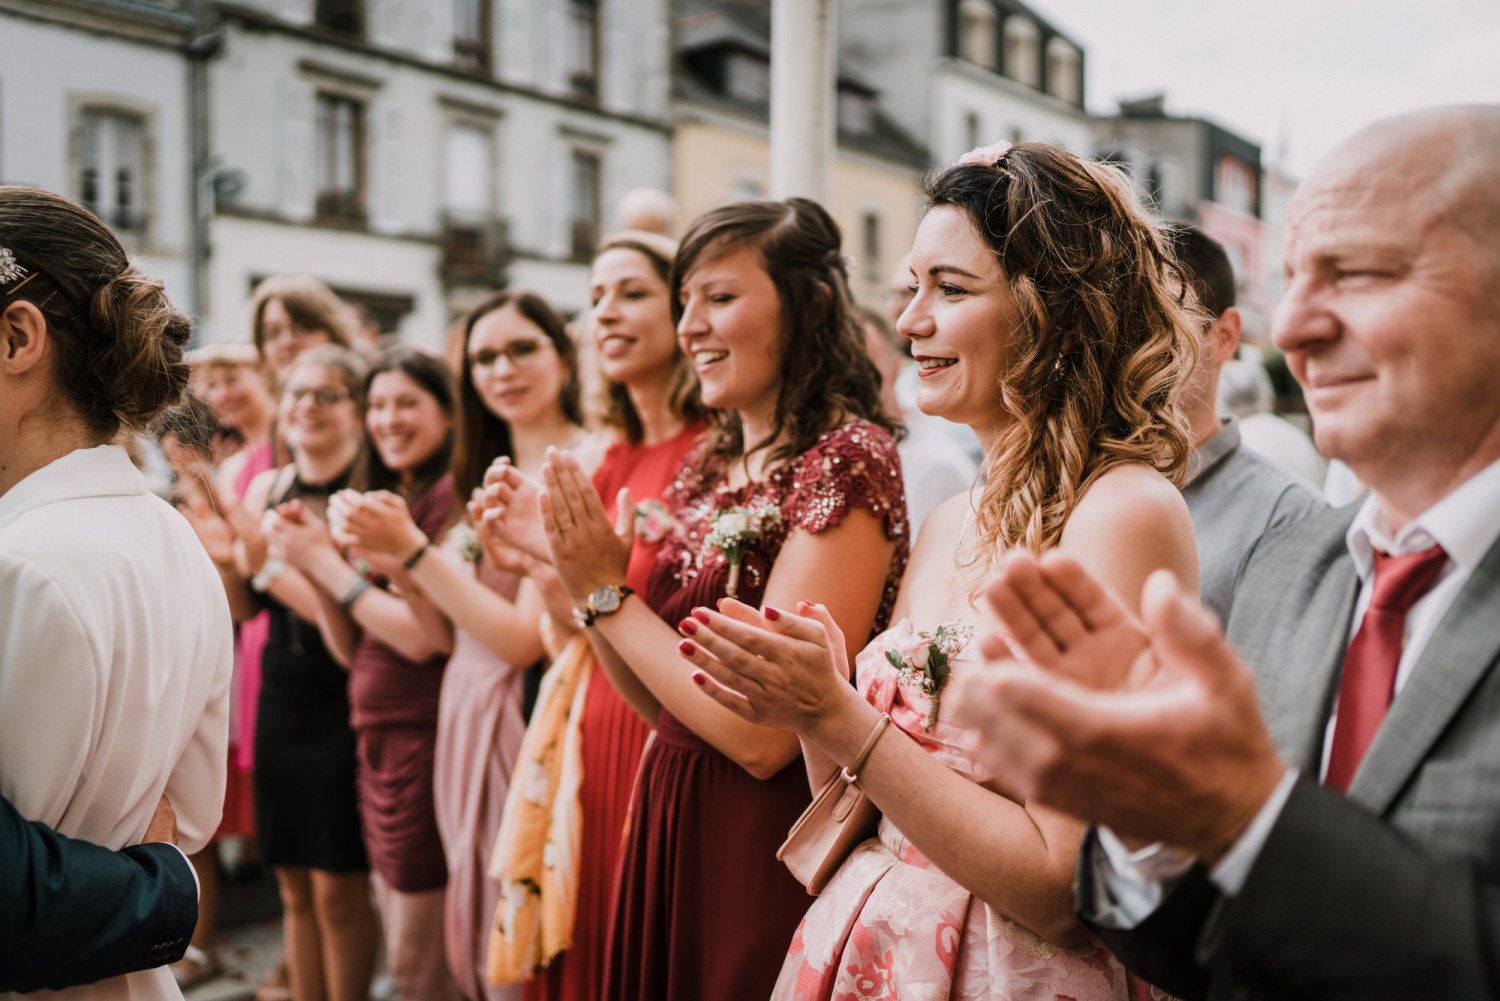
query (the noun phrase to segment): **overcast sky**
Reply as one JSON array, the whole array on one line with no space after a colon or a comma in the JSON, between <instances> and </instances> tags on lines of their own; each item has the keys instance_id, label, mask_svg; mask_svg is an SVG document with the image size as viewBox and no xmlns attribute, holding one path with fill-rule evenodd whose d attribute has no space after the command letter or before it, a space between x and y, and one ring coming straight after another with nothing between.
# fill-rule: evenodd
<instances>
[{"instance_id":1,"label":"overcast sky","mask_svg":"<svg viewBox=\"0 0 1500 1001\"><path fill-rule=\"evenodd\" d=\"M1340 139L1368 123L1391 114L1439 103L1500 103L1500 0L1028 0L1030 6L1086 48L1088 104L1096 113L1114 110L1115 99L1165 91L1169 113L1203 116L1260 143L1267 162L1279 160L1284 149L1286 167L1299 178Z\"/></svg>"}]
</instances>

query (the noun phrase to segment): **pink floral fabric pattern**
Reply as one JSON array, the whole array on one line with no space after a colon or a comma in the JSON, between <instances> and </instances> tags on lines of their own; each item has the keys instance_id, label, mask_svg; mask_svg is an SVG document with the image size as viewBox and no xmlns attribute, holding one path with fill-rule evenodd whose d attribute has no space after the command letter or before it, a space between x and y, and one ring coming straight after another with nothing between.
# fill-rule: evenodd
<instances>
[{"instance_id":1,"label":"pink floral fabric pattern","mask_svg":"<svg viewBox=\"0 0 1500 1001\"><path fill-rule=\"evenodd\" d=\"M1124 968L1101 944L1063 950L996 912L940 871L887 820L882 819L878 835L853 852L811 907L795 935L773 996L774 1001L1045 1001L1126 1001L1133 996ZM974 782L987 777L966 749L964 731L950 721L941 703L937 723L930 732L923 729L929 702L918 686L901 684L886 651L908 654L927 644L908 621L904 620L874 639L856 659L859 688L872 705L890 714L894 725L948 767ZM962 671L974 656L967 648L954 661L954 671Z\"/></svg>"}]
</instances>

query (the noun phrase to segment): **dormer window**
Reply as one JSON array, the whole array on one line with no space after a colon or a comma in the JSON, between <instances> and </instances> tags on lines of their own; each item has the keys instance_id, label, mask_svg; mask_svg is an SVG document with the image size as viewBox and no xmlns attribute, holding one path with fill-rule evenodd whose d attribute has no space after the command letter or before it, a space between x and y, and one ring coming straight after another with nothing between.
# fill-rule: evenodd
<instances>
[{"instance_id":1,"label":"dormer window","mask_svg":"<svg viewBox=\"0 0 1500 1001\"><path fill-rule=\"evenodd\" d=\"M768 61L763 57L741 52L733 52L727 56L725 67L725 91L728 96L736 100L754 104L768 104L770 94L770 74Z\"/></svg>"},{"instance_id":2,"label":"dormer window","mask_svg":"<svg viewBox=\"0 0 1500 1001\"><path fill-rule=\"evenodd\" d=\"M1005 75L1018 82L1034 88L1040 86L1040 32L1033 21L1017 14L1007 18L1004 23L1005 49L1004 69Z\"/></svg>"},{"instance_id":3,"label":"dormer window","mask_svg":"<svg viewBox=\"0 0 1500 1001\"><path fill-rule=\"evenodd\" d=\"M959 41L961 58L985 69L993 71L997 69L997 13L990 0L961 0L959 11L960 34Z\"/></svg>"},{"instance_id":4,"label":"dormer window","mask_svg":"<svg viewBox=\"0 0 1500 1001\"><path fill-rule=\"evenodd\" d=\"M874 102L870 96L860 92L848 89L841 89L838 94L837 122L839 131L849 136L867 136L874 132L875 119Z\"/></svg>"},{"instance_id":5,"label":"dormer window","mask_svg":"<svg viewBox=\"0 0 1500 1001\"><path fill-rule=\"evenodd\" d=\"M1080 57L1077 49L1061 37L1054 36L1047 43L1047 89L1050 94L1070 104L1081 104L1080 81Z\"/></svg>"}]
</instances>

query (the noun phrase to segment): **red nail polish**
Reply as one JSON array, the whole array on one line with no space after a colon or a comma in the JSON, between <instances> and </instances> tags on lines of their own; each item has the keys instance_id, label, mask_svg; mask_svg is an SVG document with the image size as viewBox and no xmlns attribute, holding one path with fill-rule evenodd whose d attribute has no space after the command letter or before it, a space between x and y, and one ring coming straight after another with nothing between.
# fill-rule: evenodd
<instances>
[{"instance_id":1,"label":"red nail polish","mask_svg":"<svg viewBox=\"0 0 1500 1001\"><path fill-rule=\"evenodd\" d=\"M769 621L778 621L781 617L782 613L774 607L768 606L763 609L763 616Z\"/></svg>"},{"instance_id":2,"label":"red nail polish","mask_svg":"<svg viewBox=\"0 0 1500 1001\"><path fill-rule=\"evenodd\" d=\"M706 686L707 677L702 672L696 671L691 676L691 680L700 687Z\"/></svg>"},{"instance_id":3,"label":"red nail polish","mask_svg":"<svg viewBox=\"0 0 1500 1001\"><path fill-rule=\"evenodd\" d=\"M678 648L680 653L687 657L691 657L695 655L696 649L695 645L687 639L680 643Z\"/></svg>"},{"instance_id":4,"label":"red nail polish","mask_svg":"<svg viewBox=\"0 0 1500 1001\"><path fill-rule=\"evenodd\" d=\"M692 617L702 623L707 624L710 622L709 611L703 608L695 608L692 612Z\"/></svg>"},{"instance_id":5,"label":"red nail polish","mask_svg":"<svg viewBox=\"0 0 1500 1001\"><path fill-rule=\"evenodd\" d=\"M679 623L679 630L685 634L690 636L696 634L699 625L691 618L686 618Z\"/></svg>"}]
</instances>

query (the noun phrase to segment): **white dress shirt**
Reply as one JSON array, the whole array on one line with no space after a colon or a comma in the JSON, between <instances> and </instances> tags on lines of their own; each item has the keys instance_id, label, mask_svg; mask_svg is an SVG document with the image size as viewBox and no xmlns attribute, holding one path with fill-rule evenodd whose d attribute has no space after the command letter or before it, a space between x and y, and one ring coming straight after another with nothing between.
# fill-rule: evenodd
<instances>
[{"instance_id":1,"label":"white dress shirt","mask_svg":"<svg viewBox=\"0 0 1500 1001\"><path fill-rule=\"evenodd\" d=\"M1375 550L1397 555L1416 553L1440 543L1450 560L1437 583L1411 607L1407 615L1405 641L1395 680L1395 697L1400 693L1443 617L1486 554L1500 538L1500 463L1494 462L1393 534L1373 497L1367 498L1347 530L1346 540L1360 583L1348 636L1351 640L1371 601ZM1155 845L1131 852L1107 829L1100 829L1101 857L1096 859L1096 884L1107 899L1097 901L1111 926L1125 928L1138 924L1160 904L1168 884L1192 865L1193 857L1167 846ZM1289 796L1297 774L1291 768L1242 835L1209 874L1220 890L1231 896L1239 892ZM1325 731L1319 774L1326 773L1336 718L1330 715Z\"/></svg>"},{"instance_id":2,"label":"white dress shirt","mask_svg":"<svg viewBox=\"0 0 1500 1001\"><path fill-rule=\"evenodd\" d=\"M0 497L0 790L22 814L67 835L114 849L139 842L163 792L170 797L187 854L203 848L219 824L225 787L228 689L232 665L232 625L220 577L185 519L149 490L122 448L110 445L74 451L25 478ZM158 968L62 992L65 997L115 1001L180 998L169 970Z\"/></svg>"}]
</instances>

